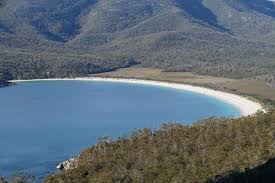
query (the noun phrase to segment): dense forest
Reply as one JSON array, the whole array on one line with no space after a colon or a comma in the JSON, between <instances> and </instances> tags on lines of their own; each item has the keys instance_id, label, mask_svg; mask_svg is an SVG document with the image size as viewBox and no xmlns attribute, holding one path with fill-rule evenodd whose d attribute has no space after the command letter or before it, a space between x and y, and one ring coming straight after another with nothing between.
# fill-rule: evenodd
<instances>
[{"instance_id":1,"label":"dense forest","mask_svg":"<svg viewBox=\"0 0 275 183\"><path fill-rule=\"evenodd\" d=\"M228 175L224 177L216 177L215 179L211 180L210 180L206 183L245 183L243 182L252 183L273 183L275 179L275 158L273 158L264 164L251 169L247 168L244 172L234 171Z\"/></svg>"},{"instance_id":2,"label":"dense forest","mask_svg":"<svg viewBox=\"0 0 275 183\"><path fill-rule=\"evenodd\" d=\"M164 71L191 72L203 74L236 78L253 78L262 79L270 82L274 81L275 60L275 6L274 2L263 0L166 0L82 0L59 1L41 0L0 0L0 73L4 73L4 79L27 79L36 78L81 76L93 73L106 71L128 66L139 63L146 67L154 67L163 69Z\"/></svg>"},{"instance_id":3,"label":"dense forest","mask_svg":"<svg viewBox=\"0 0 275 183\"><path fill-rule=\"evenodd\" d=\"M58 77L68 77L87 76L88 74L102 72L111 71L118 68L128 67L137 63L131 58L122 58L124 57L116 58L105 58L89 56L84 55L80 56L60 55L43 55L39 54L35 55L15 54L11 55L7 54L3 54L0 58L9 58L8 60L4 60L0 61L0 79L4 80L21 79L49 78Z\"/></svg>"}]
</instances>

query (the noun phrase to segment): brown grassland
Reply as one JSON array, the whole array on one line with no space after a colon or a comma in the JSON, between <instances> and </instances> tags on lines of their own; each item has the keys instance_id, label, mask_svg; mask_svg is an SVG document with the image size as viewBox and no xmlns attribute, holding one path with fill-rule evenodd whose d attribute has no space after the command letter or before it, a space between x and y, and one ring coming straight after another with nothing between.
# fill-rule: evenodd
<instances>
[{"instance_id":1,"label":"brown grassland","mask_svg":"<svg viewBox=\"0 0 275 183\"><path fill-rule=\"evenodd\" d=\"M261 99L267 99L275 101L275 89L267 85L265 81L253 79L233 79L195 74L187 72L163 72L161 69L145 68L138 66L134 66L134 67L119 69L115 71L96 74L90 76L107 77L129 78L155 80L170 82L181 83L186 84L199 85L219 90L238 93L240 94L252 96Z\"/></svg>"}]
</instances>

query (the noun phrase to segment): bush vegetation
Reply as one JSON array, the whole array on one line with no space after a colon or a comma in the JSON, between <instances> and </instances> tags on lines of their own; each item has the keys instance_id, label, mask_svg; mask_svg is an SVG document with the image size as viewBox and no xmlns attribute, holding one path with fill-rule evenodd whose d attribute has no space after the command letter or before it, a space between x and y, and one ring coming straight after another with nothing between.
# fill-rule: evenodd
<instances>
[{"instance_id":1,"label":"bush vegetation","mask_svg":"<svg viewBox=\"0 0 275 183\"><path fill-rule=\"evenodd\" d=\"M273 2L254 0L249 1L207 0L165 0L159 1L153 0L72 0L68 1L62 0L57 1L43 0L36 1L18 0L1 0L0 5L0 72L8 74L7 78L23 79L57 77L83 76L90 73L101 72L132 65L134 62L127 61L132 59L146 67L156 67L164 70L181 72L185 71L211 75L235 78L256 78L265 80L270 82L274 81L275 57L274 33L275 23L275 6Z\"/></svg>"},{"instance_id":2,"label":"bush vegetation","mask_svg":"<svg viewBox=\"0 0 275 183\"><path fill-rule=\"evenodd\" d=\"M217 177L221 177L229 175L232 171L243 172L247 169L255 167L265 163L271 158L275 158L275 148L274 144L275 136L275 111L271 111L266 113L259 113L255 115L238 119L221 119L211 118L189 126L177 124L167 124L162 126L159 130L153 131L147 129L133 132L129 138L123 136L112 142L109 138L103 138L95 145L82 152L79 159L79 164L78 168L64 171L58 174L49 176L45 179L45 183L72 182L93 182L102 183L115 182L119 183L150 182L164 183L169 182L198 182L215 181Z\"/></svg>"}]
</instances>

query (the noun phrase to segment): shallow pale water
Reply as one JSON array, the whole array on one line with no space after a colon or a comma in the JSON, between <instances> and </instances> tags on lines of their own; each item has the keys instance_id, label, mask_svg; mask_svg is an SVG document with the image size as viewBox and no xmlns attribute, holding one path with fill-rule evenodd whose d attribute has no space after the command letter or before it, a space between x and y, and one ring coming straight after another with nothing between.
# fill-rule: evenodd
<instances>
[{"instance_id":1,"label":"shallow pale water","mask_svg":"<svg viewBox=\"0 0 275 183\"><path fill-rule=\"evenodd\" d=\"M212 116L222 116L235 117L240 115L240 111L231 105L210 97L199 94L168 88L147 85L92 81L36 81L34 82L24 82L12 87L0 88L0 175L9 176L14 172L21 171L32 173L39 177L55 170L58 163L80 153L85 148L95 143L99 137L108 136L114 138L121 135L127 135L134 129L140 129L147 127L155 129L159 127L162 123L170 121L186 124L190 124L195 121Z\"/></svg>"}]
</instances>

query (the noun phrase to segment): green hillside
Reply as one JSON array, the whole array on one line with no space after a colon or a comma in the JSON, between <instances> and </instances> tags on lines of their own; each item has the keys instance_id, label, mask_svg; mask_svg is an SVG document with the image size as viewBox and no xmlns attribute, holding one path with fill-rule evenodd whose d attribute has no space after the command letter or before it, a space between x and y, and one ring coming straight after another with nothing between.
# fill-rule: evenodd
<instances>
[{"instance_id":1,"label":"green hillside","mask_svg":"<svg viewBox=\"0 0 275 183\"><path fill-rule=\"evenodd\" d=\"M187 71L212 75L238 78L274 75L275 65L274 59L275 55L274 34L275 22L275 3L264 0L176 0L87 0L54 1L46 0L1 0L0 7L0 72L6 73L13 78L37 78L71 76L82 76L90 73L106 71L139 63L147 67L161 68L167 71ZM42 74L32 72L37 69L43 70ZM26 77L16 71L23 69ZM71 64L73 59L77 64ZM50 75L44 73L59 73Z\"/></svg>"}]
</instances>

